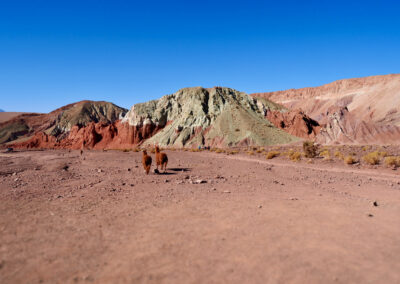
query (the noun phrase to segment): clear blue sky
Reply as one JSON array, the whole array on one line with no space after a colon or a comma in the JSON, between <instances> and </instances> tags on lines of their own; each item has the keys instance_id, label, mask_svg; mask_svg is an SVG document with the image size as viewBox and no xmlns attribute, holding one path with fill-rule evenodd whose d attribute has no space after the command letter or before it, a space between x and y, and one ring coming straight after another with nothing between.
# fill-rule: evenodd
<instances>
[{"instance_id":1,"label":"clear blue sky","mask_svg":"<svg viewBox=\"0 0 400 284\"><path fill-rule=\"evenodd\" d=\"M207 1L140 1L64 0L39 1L0 0L0 108L9 111L24 111L47 112L69 103L85 99L111 101L128 109L135 103L151 100L172 93L183 87L196 86L227 86L249 93L319 85L339 79L400 72L400 1L387 1L383 0L345 1L322 0L314 1Z\"/></svg>"}]
</instances>

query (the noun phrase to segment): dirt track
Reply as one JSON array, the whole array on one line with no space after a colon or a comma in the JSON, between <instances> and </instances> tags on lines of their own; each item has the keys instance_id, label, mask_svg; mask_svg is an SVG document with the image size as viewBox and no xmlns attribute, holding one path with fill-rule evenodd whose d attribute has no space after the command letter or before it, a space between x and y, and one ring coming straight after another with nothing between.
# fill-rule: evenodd
<instances>
[{"instance_id":1,"label":"dirt track","mask_svg":"<svg viewBox=\"0 0 400 284\"><path fill-rule=\"evenodd\" d=\"M325 166L277 160L267 161L242 155L230 156L211 153L169 152L169 169L167 175L144 175L140 162L142 153L134 153L89 151L81 157L77 151L34 151L0 155L0 283L55 283L76 282L117 283L380 283L400 283L400 171L366 170L334 165ZM194 184L199 179L207 183Z\"/></svg>"}]
</instances>

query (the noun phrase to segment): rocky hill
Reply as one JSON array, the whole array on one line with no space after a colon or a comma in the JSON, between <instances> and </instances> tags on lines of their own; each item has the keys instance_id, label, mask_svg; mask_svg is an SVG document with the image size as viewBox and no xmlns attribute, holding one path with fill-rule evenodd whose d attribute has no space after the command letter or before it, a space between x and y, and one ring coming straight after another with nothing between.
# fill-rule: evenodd
<instances>
[{"instance_id":1,"label":"rocky hill","mask_svg":"<svg viewBox=\"0 0 400 284\"><path fill-rule=\"evenodd\" d=\"M91 123L104 123L109 124L120 118L128 111L108 102L81 101L73 104L67 105L51 112L46 114L30 113L24 113L4 122L0 123L0 144L15 141L20 142L28 139L32 136L41 133L52 136L59 140L65 137L71 130L74 126L83 127Z\"/></svg>"},{"instance_id":2,"label":"rocky hill","mask_svg":"<svg viewBox=\"0 0 400 284\"><path fill-rule=\"evenodd\" d=\"M134 105L122 121L138 129L142 129L143 137L150 137L143 143L148 144L158 144L162 146L175 146L179 147L204 145L213 146L263 145L289 143L298 139L278 129L264 117L269 110L279 108L276 104L252 98L246 94L229 88L216 87L208 89L197 87L195 88L184 88L174 94L165 96L160 99L141 104Z\"/></svg>"},{"instance_id":3,"label":"rocky hill","mask_svg":"<svg viewBox=\"0 0 400 284\"><path fill-rule=\"evenodd\" d=\"M152 145L156 144L166 147L191 147L206 146L219 147L282 144L297 141L297 137L289 134L270 122L266 117L273 112L287 112L286 108L262 98L258 99L253 98L244 93L228 88L217 87L209 88L194 87L182 89L173 94L164 96L160 99L134 105L122 119L123 109L96 111L92 108L83 107L79 104L72 108L68 106L44 116L46 119L37 124L33 133L31 123L8 124L14 127L21 126L20 133L31 132L31 138L13 143L13 147L42 148L65 148L78 149L85 148L100 149L131 148L140 145ZM108 121L102 121L96 116L100 113L107 114ZM36 121L38 115L43 119L43 115L31 114L32 121ZM19 119L13 119L14 123L18 123Z\"/></svg>"},{"instance_id":4,"label":"rocky hill","mask_svg":"<svg viewBox=\"0 0 400 284\"><path fill-rule=\"evenodd\" d=\"M378 76L341 80L315 88L292 89L284 91L251 94L256 98L266 98L283 105L290 109L300 109L314 120L324 126L321 130L321 136L316 139L324 143L367 143L396 144L400 143L400 98L400 74L391 74L393 75Z\"/></svg>"}]
</instances>

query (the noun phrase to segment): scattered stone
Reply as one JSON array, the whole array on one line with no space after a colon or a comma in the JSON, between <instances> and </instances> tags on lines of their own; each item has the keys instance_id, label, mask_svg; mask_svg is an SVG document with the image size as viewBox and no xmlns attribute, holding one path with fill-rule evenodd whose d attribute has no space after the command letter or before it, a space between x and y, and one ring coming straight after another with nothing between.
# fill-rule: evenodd
<instances>
[{"instance_id":1,"label":"scattered stone","mask_svg":"<svg viewBox=\"0 0 400 284\"><path fill-rule=\"evenodd\" d=\"M214 187L214 188L211 189L214 191L218 190Z\"/></svg>"},{"instance_id":2,"label":"scattered stone","mask_svg":"<svg viewBox=\"0 0 400 284\"><path fill-rule=\"evenodd\" d=\"M70 168L69 167L68 165L64 165L62 168L62 170L66 171Z\"/></svg>"},{"instance_id":3,"label":"scattered stone","mask_svg":"<svg viewBox=\"0 0 400 284\"><path fill-rule=\"evenodd\" d=\"M185 175L185 179L189 179L191 177L187 175L186 177Z\"/></svg>"},{"instance_id":4,"label":"scattered stone","mask_svg":"<svg viewBox=\"0 0 400 284\"><path fill-rule=\"evenodd\" d=\"M374 201L373 204L376 208L378 206L378 202L376 201Z\"/></svg>"},{"instance_id":5,"label":"scattered stone","mask_svg":"<svg viewBox=\"0 0 400 284\"><path fill-rule=\"evenodd\" d=\"M293 197L291 198L289 199L291 200L298 200L298 198Z\"/></svg>"},{"instance_id":6,"label":"scattered stone","mask_svg":"<svg viewBox=\"0 0 400 284\"><path fill-rule=\"evenodd\" d=\"M133 185L135 184L130 184L131 187L135 186Z\"/></svg>"},{"instance_id":7,"label":"scattered stone","mask_svg":"<svg viewBox=\"0 0 400 284\"><path fill-rule=\"evenodd\" d=\"M200 184L207 183L207 181L206 180L198 179L192 183L196 184Z\"/></svg>"},{"instance_id":8,"label":"scattered stone","mask_svg":"<svg viewBox=\"0 0 400 284\"><path fill-rule=\"evenodd\" d=\"M153 173L158 174L160 173L158 169L154 169L153 172Z\"/></svg>"},{"instance_id":9,"label":"scattered stone","mask_svg":"<svg viewBox=\"0 0 400 284\"><path fill-rule=\"evenodd\" d=\"M18 173L14 172L13 171L12 176L14 176Z\"/></svg>"},{"instance_id":10,"label":"scattered stone","mask_svg":"<svg viewBox=\"0 0 400 284\"><path fill-rule=\"evenodd\" d=\"M226 191L223 191L223 193L230 193L232 192L228 190L224 190Z\"/></svg>"},{"instance_id":11,"label":"scattered stone","mask_svg":"<svg viewBox=\"0 0 400 284\"><path fill-rule=\"evenodd\" d=\"M59 195L58 194L57 198L63 198L63 196Z\"/></svg>"},{"instance_id":12,"label":"scattered stone","mask_svg":"<svg viewBox=\"0 0 400 284\"><path fill-rule=\"evenodd\" d=\"M167 179L166 178L164 182L167 183L170 181Z\"/></svg>"},{"instance_id":13,"label":"scattered stone","mask_svg":"<svg viewBox=\"0 0 400 284\"><path fill-rule=\"evenodd\" d=\"M129 171L131 171L131 168L126 169Z\"/></svg>"},{"instance_id":14,"label":"scattered stone","mask_svg":"<svg viewBox=\"0 0 400 284\"><path fill-rule=\"evenodd\" d=\"M372 214L368 214L368 217L374 217L374 215Z\"/></svg>"},{"instance_id":15,"label":"scattered stone","mask_svg":"<svg viewBox=\"0 0 400 284\"><path fill-rule=\"evenodd\" d=\"M182 184L185 183L181 180L179 180L175 183L178 184Z\"/></svg>"},{"instance_id":16,"label":"scattered stone","mask_svg":"<svg viewBox=\"0 0 400 284\"><path fill-rule=\"evenodd\" d=\"M257 207L261 209L262 207L262 205L260 205Z\"/></svg>"},{"instance_id":17,"label":"scattered stone","mask_svg":"<svg viewBox=\"0 0 400 284\"><path fill-rule=\"evenodd\" d=\"M138 168L138 165L135 165L135 168Z\"/></svg>"},{"instance_id":18,"label":"scattered stone","mask_svg":"<svg viewBox=\"0 0 400 284\"><path fill-rule=\"evenodd\" d=\"M18 179L20 178L15 178L14 180L15 182L20 180Z\"/></svg>"},{"instance_id":19,"label":"scattered stone","mask_svg":"<svg viewBox=\"0 0 400 284\"><path fill-rule=\"evenodd\" d=\"M103 171L100 169L98 169L97 172L100 173Z\"/></svg>"},{"instance_id":20,"label":"scattered stone","mask_svg":"<svg viewBox=\"0 0 400 284\"><path fill-rule=\"evenodd\" d=\"M127 184L124 182L123 181L122 186L125 186Z\"/></svg>"}]
</instances>

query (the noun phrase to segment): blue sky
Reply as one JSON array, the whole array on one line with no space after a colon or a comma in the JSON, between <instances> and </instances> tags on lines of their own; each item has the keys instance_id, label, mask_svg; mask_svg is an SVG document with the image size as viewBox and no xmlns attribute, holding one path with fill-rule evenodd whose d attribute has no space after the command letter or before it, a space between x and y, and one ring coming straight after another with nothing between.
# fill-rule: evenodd
<instances>
[{"instance_id":1,"label":"blue sky","mask_svg":"<svg viewBox=\"0 0 400 284\"><path fill-rule=\"evenodd\" d=\"M338 79L395 73L400 73L400 1L323 1L207 1L105 1L99 0L39 1L0 0L0 108L9 111L47 112L69 103L85 99L111 101L128 109L135 103L148 101L190 86L226 86L249 93L321 85Z\"/></svg>"}]
</instances>

